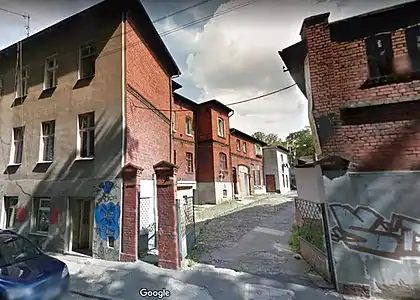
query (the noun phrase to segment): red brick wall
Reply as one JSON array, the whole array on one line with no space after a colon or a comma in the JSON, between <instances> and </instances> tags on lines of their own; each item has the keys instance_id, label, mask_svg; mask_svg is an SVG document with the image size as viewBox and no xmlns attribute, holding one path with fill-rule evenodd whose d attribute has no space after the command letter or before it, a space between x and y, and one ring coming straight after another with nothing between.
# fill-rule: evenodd
<instances>
[{"instance_id":1,"label":"red brick wall","mask_svg":"<svg viewBox=\"0 0 420 300\"><path fill-rule=\"evenodd\" d=\"M195 173L196 169L195 164L195 144L190 142L185 141L180 139L174 139L174 149L176 152L176 164L179 168L177 174L178 181L195 181ZM189 152L193 154L193 172L188 172L187 165L187 160L186 153Z\"/></svg>"},{"instance_id":2,"label":"red brick wall","mask_svg":"<svg viewBox=\"0 0 420 300\"><path fill-rule=\"evenodd\" d=\"M166 73L152 52L136 31L129 18L126 24L126 76L127 84L132 86L146 99L156 107L163 110L162 112L169 118L170 114L169 110L171 98L170 77Z\"/></svg>"},{"instance_id":3,"label":"red brick wall","mask_svg":"<svg viewBox=\"0 0 420 300\"><path fill-rule=\"evenodd\" d=\"M170 137L169 133L170 127L169 123L148 107L131 93L127 90L126 101L126 114L127 136L126 161L140 166L144 169L142 178L151 178L153 172L153 165L162 160L169 160L170 142ZM153 55L128 21L126 27L126 41L127 45L126 56L126 76L127 84L131 85L141 96L156 107L163 109L169 109L171 99L170 86L170 79ZM170 114L169 111L161 111L169 118Z\"/></svg>"},{"instance_id":4,"label":"red brick wall","mask_svg":"<svg viewBox=\"0 0 420 300\"><path fill-rule=\"evenodd\" d=\"M417 132L420 127L420 115L413 115L412 110L416 111L420 108L420 104L414 103L400 103L374 108L357 109L353 110L350 123L344 123L340 115L340 105L345 103L370 100L397 99L403 96L420 95L420 85L419 81L386 85L362 90L358 89L368 77L367 59L364 40L359 40L348 42L331 42L328 25L327 23L311 26L305 29L308 50L313 100L316 116L334 113L337 117L334 125L336 135L321 143L323 154L335 153L347 156L359 165L359 170L393 170L418 169L420 165L420 136ZM404 29L392 32L392 40L395 57L407 53ZM371 121L378 118L378 113L382 116L381 120Z\"/></svg>"},{"instance_id":5,"label":"red brick wall","mask_svg":"<svg viewBox=\"0 0 420 300\"><path fill-rule=\"evenodd\" d=\"M196 177L198 182L215 182L215 176L213 170L214 161L213 156L213 150L212 143L208 142L209 143L203 143L198 145L197 162Z\"/></svg>"},{"instance_id":6,"label":"red brick wall","mask_svg":"<svg viewBox=\"0 0 420 300\"><path fill-rule=\"evenodd\" d=\"M213 151L212 155L213 153L214 168L212 169L214 176L215 180L213 181L218 182L232 182L231 161L229 150L229 146L228 145L224 145L217 143L213 143L212 149ZM224 177L221 180L219 176L220 172L220 153L222 153L226 154L227 160L227 169L224 173Z\"/></svg>"}]
</instances>

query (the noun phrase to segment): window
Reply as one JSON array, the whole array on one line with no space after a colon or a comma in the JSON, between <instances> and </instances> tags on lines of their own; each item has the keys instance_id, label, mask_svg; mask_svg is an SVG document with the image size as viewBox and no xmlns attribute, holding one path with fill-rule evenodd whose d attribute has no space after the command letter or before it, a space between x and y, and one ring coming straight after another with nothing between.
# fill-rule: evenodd
<instances>
[{"instance_id":1,"label":"window","mask_svg":"<svg viewBox=\"0 0 420 300\"><path fill-rule=\"evenodd\" d=\"M414 72L419 72L420 70L420 26L415 26L417 27L413 27L406 30L406 38L408 54L410 58L411 62L411 67Z\"/></svg>"},{"instance_id":2,"label":"window","mask_svg":"<svg viewBox=\"0 0 420 300\"><path fill-rule=\"evenodd\" d=\"M94 46L90 44L88 44L80 47L80 51L79 70L79 79L82 79L92 77L95 75L96 50Z\"/></svg>"},{"instance_id":3,"label":"window","mask_svg":"<svg viewBox=\"0 0 420 300\"><path fill-rule=\"evenodd\" d=\"M236 147L237 151L241 151L241 143L239 139L237 139L236 142Z\"/></svg>"},{"instance_id":4,"label":"window","mask_svg":"<svg viewBox=\"0 0 420 300\"><path fill-rule=\"evenodd\" d=\"M283 164L284 160L283 154L280 154L281 158L281 161Z\"/></svg>"},{"instance_id":5,"label":"window","mask_svg":"<svg viewBox=\"0 0 420 300\"><path fill-rule=\"evenodd\" d=\"M187 170L188 173L192 173L194 169L193 166L193 154L189 152L186 153Z\"/></svg>"},{"instance_id":6,"label":"window","mask_svg":"<svg viewBox=\"0 0 420 300\"><path fill-rule=\"evenodd\" d=\"M13 233L8 233L0 235L0 246L1 244L0 253L0 268L9 265L15 264L32 259L41 255L41 251L35 246L26 238Z\"/></svg>"},{"instance_id":7,"label":"window","mask_svg":"<svg viewBox=\"0 0 420 300\"><path fill-rule=\"evenodd\" d=\"M16 217L17 207L18 201L18 197L9 197L5 196L4 199L4 209L6 213L6 217L5 228L13 228Z\"/></svg>"},{"instance_id":8,"label":"window","mask_svg":"<svg viewBox=\"0 0 420 300\"><path fill-rule=\"evenodd\" d=\"M4 80L3 76L0 76L0 97L4 95Z\"/></svg>"},{"instance_id":9,"label":"window","mask_svg":"<svg viewBox=\"0 0 420 300\"><path fill-rule=\"evenodd\" d=\"M177 162L177 153L175 149L174 151L174 155L173 153L174 157L174 161L173 159L175 166Z\"/></svg>"},{"instance_id":10,"label":"window","mask_svg":"<svg viewBox=\"0 0 420 300\"><path fill-rule=\"evenodd\" d=\"M257 169L256 173L257 173L256 183L258 186L262 185L261 178L261 174L260 167L261 166L257 165Z\"/></svg>"},{"instance_id":11,"label":"window","mask_svg":"<svg viewBox=\"0 0 420 300\"><path fill-rule=\"evenodd\" d=\"M243 144L243 152L245 152L246 154L247 150L247 145L245 141Z\"/></svg>"},{"instance_id":12,"label":"window","mask_svg":"<svg viewBox=\"0 0 420 300\"><path fill-rule=\"evenodd\" d=\"M186 134L192 136L193 132L192 123L192 118L188 116L186 118Z\"/></svg>"},{"instance_id":13,"label":"window","mask_svg":"<svg viewBox=\"0 0 420 300\"><path fill-rule=\"evenodd\" d=\"M20 98L24 97L28 94L28 90L29 72L29 66L25 66L27 67L23 67L20 74L18 75L16 89L17 87L16 94L16 98Z\"/></svg>"},{"instance_id":14,"label":"window","mask_svg":"<svg viewBox=\"0 0 420 300\"><path fill-rule=\"evenodd\" d=\"M262 146L258 144L255 144L255 149L257 157L258 156L262 156L263 152L262 151Z\"/></svg>"},{"instance_id":15,"label":"window","mask_svg":"<svg viewBox=\"0 0 420 300\"><path fill-rule=\"evenodd\" d=\"M34 230L37 232L46 233L48 233L50 224L50 213L51 199L47 198L35 198L34 201L34 208L36 220L35 218Z\"/></svg>"},{"instance_id":16,"label":"window","mask_svg":"<svg viewBox=\"0 0 420 300\"><path fill-rule=\"evenodd\" d=\"M289 184L288 175L284 175L286 176L286 187L289 187Z\"/></svg>"},{"instance_id":17,"label":"window","mask_svg":"<svg viewBox=\"0 0 420 300\"><path fill-rule=\"evenodd\" d=\"M286 175L282 174L283 187L287 186L285 184L285 176Z\"/></svg>"},{"instance_id":18,"label":"window","mask_svg":"<svg viewBox=\"0 0 420 300\"><path fill-rule=\"evenodd\" d=\"M379 34L371 37L366 40L366 50L370 77L373 78L389 75L393 73L393 54L392 43L391 39L390 34L386 33L384 34Z\"/></svg>"},{"instance_id":19,"label":"window","mask_svg":"<svg viewBox=\"0 0 420 300\"><path fill-rule=\"evenodd\" d=\"M218 123L218 134L219 136L224 138L225 136L225 123L223 119L222 118L218 118L217 125Z\"/></svg>"},{"instance_id":20,"label":"window","mask_svg":"<svg viewBox=\"0 0 420 300\"><path fill-rule=\"evenodd\" d=\"M57 86L57 76L56 71L58 67L56 57L54 56L55 57L50 57L46 59L45 64L44 84L44 90L52 88Z\"/></svg>"},{"instance_id":21,"label":"window","mask_svg":"<svg viewBox=\"0 0 420 300\"><path fill-rule=\"evenodd\" d=\"M95 131L95 127L94 112L79 115L79 157L84 158L90 158L94 157L94 147Z\"/></svg>"},{"instance_id":22,"label":"window","mask_svg":"<svg viewBox=\"0 0 420 300\"><path fill-rule=\"evenodd\" d=\"M176 131L176 112L172 112L172 133L175 133Z\"/></svg>"},{"instance_id":23,"label":"window","mask_svg":"<svg viewBox=\"0 0 420 300\"><path fill-rule=\"evenodd\" d=\"M227 170L227 157L225 153L220 153L219 156L220 170L225 171Z\"/></svg>"},{"instance_id":24,"label":"window","mask_svg":"<svg viewBox=\"0 0 420 300\"><path fill-rule=\"evenodd\" d=\"M41 162L42 161L48 162L53 161L54 155L54 145L55 125L55 121L48 121L42 123L42 132L41 147L42 155L40 158Z\"/></svg>"},{"instance_id":25,"label":"window","mask_svg":"<svg viewBox=\"0 0 420 300\"><path fill-rule=\"evenodd\" d=\"M13 129L13 134L12 155L11 159L12 157L11 163L16 164L20 164L22 163L23 145L24 131L24 127L17 127Z\"/></svg>"}]
</instances>

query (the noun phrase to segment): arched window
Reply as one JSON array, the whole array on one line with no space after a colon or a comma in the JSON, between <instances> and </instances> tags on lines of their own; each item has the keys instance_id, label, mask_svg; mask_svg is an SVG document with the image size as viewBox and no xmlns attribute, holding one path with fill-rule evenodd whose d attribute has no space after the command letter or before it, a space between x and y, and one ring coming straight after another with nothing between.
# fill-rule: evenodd
<instances>
[{"instance_id":1,"label":"arched window","mask_svg":"<svg viewBox=\"0 0 420 300\"><path fill-rule=\"evenodd\" d=\"M228 169L227 164L227 158L226 154L221 152L220 154L219 152L219 157L220 169L224 171Z\"/></svg>"}]
</instances>

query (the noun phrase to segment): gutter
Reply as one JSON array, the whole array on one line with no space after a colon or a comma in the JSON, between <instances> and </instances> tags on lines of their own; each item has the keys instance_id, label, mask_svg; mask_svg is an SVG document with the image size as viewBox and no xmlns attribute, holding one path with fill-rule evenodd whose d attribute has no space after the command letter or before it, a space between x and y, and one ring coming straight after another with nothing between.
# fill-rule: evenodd
<instances>
[{"instance_id":1,"label":"gutter","mask_svg":"<svg viewBox=\"0 0 420 300\"><path fill-rule=\"evenodd\" d=\"M178 73L177 75L171 76L169 81L170 99L170 114L169 121L170 119L169 134L169 162L173 163L173 129L172 131L173 122L172 118L173 114L173 98L172 83L173 79L179 78L178 77L182 74Z\"/></svg>"}]
</instances>

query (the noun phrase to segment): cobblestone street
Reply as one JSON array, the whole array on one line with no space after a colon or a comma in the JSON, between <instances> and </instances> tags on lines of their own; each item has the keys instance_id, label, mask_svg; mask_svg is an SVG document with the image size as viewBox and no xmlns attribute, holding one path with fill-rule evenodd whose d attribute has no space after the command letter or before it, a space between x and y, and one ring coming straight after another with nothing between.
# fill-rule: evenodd
<instances>
[{"instance_id":1,"label":"cobblestone street","mask_svg":"<svg viewBox=\"0 0 420 300\"><path fill-rule=\"evenodd\" d=\"M293 194L287 195L273 194L258 197L258 199L242 207L235 207L234 211L220 217L216 217L204 224L198 237L198 243L196 259L199 263L191 268L206 268L206 265L212 265L218 268L225 268L278 280L307 284L311 282L309 275L311 268L302 260L297 260L289 247L290 234L294 220L294 209Z\"/></svg>"}]
</instances>

